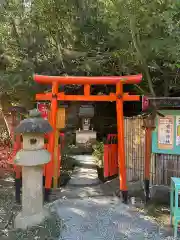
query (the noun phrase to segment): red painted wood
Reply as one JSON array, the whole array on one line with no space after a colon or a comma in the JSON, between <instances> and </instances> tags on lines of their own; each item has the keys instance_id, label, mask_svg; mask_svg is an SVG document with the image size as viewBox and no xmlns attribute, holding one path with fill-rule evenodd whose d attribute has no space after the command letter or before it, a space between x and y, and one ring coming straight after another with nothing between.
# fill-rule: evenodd
<instances>
[{"instance_id":1,"label":"red painted wood","mask_svg":"<svg viewBox=\"0 0 180 240\"><path fill-rule=\"evenodd\" d=\"M108 144L104 144L104 177L108 177L109 175L109 145Z\"/></svg>"},{"instance_id":2,"label":"red painted wood","mask_svg":"<svg viewBox=\"0 0 180 240\"><path fill-rule=\"evenodd\" d=\"M124 76L112 76L92 77L82 76L84 77L75 76L77 77L69 76L50 76L34 75L34 81L41 83L48 84L49 82L53 86L60 84L79 84L84 85L85 94L81 96L77 95L65 95L62 93L58 93L58 88L56 91L52 91L51 95L46 94L36 95L36 99L43 100L43 99L50 100L52 108L51 111L51 115L55 116L56 108L55 100L59 100L74 101L116 101L117 116L118 148L118 162L119 168L118 168L120 180L120 190L127 191L126 174L125 149L124 148L124 129L123 106L123 101L138 101L140 100L139 96L128 95L123 93L123 84L137 84L141 82L142 78L142 74L138 75ZM111 174L115 171L116 162L115 153L115 147L113 148L112 146L108 147L105 146L104 153L105 157L104 166L104 170L105 176ZM90 96L90 85L87 84L92 84L96 85L98 84L103 85L105 84L116 85L116 94L111 94L108 96ZM52 133L51 141L50 151L53 157L54 147L54 143L55 135ZM50 178L48 177L53 173L49 167L48 169L48 173L46 177ZM52 121L53 130L56 126L55 121ZM54 169L54 173L55 173L57 165ZM109 168L111 172L109 174Z\"/></svg>"},{"instance_id":3,"label":"red painted wood","mask_svg":"<svg viewBox=\"0 0 180 240\"><path fill-rule=\"evenodd\" d=\"M108 144L105 144L104 153L104 177L110 177L114 175L118 174L118 152L117 143L113 143L116 139L116 142L117 142L117 134L108 134L107 139Z\"/></svg>"},{"instance_id":4,"label":"red painted wood","mask_svg":"<svg viewBox=\"0 0 180 240\"><path fill-rule=\"evenodd\" d=\"M117 150L117 144L113 144L111 146L112 154L112 158L111 162L112 160L111 165L111 176L118 174L118 165Z\"/></svg>"},{"instance_id":5,"label":"red painted wood","mask_svg":"<svg viewBox=\"0 0 180 240\"><path fill-rule=\"evenodd\" d=\"M60 84L93 84L98 85L98 84L102 85L107 84L113 85L118 83L121 82L124 84L137 84L141 82L142 78L142 74L137 74L139 75L120 76L96 76L92 77L84 76L50 76L38 75L34 75L34 81L44 84L50 84L54 82L58 82Z\"/></svg>"}]
</instances>

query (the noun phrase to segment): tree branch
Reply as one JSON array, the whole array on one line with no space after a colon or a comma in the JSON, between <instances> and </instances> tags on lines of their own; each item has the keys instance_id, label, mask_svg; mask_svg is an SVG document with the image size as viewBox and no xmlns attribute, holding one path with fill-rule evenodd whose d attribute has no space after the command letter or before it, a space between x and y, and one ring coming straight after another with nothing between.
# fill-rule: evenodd
<instances>
[{"instance_id":1,"label":"tree branch","mask_svg":"<svg viewBox=\"0 0 180 240\"><path fill-rule=\"evenodd\" d=\"M134 46L138 54L139 58L140 62L141 61L144 72L147 79L150 92L153 97L155 97L156 96L153 86L152 80L150 75L149 72L148 66L144 57L141 51L140 46L140 40L138 32L136 31L135 22L135 18L136 17L132 16L130 18L130 27L132 39Z\"/></svg>"},{"instance_id":2,"label":"tree branch","mask_svg":"<svg viewBox=\"0 0 180 240\"><path fill-rule=\"evenodd\" d=\"M145 73L145 75L147 79L150 92L153 97L156 97L155 91L154 90L152 80L149 71L148 66L144 57L141 51L141 47L140 49L141 44L139 34L136 30L135 22L135 18L134 16L130 16L130 26L132 38L134 46L138 54L140 62L141 61L143 69ZM159 112L157 108L156 103L155 101L152 101L152 113L154 118L156 115L157 114L161 116L165 116Z\"/></svg>"}]
</instances>

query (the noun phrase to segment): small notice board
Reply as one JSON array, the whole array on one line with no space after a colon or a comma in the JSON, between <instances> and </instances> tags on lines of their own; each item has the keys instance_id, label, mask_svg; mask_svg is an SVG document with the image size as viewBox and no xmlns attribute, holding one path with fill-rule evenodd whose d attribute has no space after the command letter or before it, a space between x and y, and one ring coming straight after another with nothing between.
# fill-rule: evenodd
<instances>
[{"instance_id":1,"label":"small notice board","mask_svg":"<svg viewBox=\"0 0 180 240\"><path fill-rule=\"evenodd\" d=\"M59 108L57 112L57 114L56 125L57 129L61 129L65 127L65 108Z\"/></svg>"},{"instance_id":2,"label":"small notice board","mask_svg":"<svg viewBox=\"0 0 180 240\"><path fill-rule=\"evenodd\" d=\"M163 111L159 111L166 117L157 116L156 121L156 128L153 132L152 137L152 151L153 153L172 154L180 154L180 110L161 110Z\"/></svg>"}]
</instances>

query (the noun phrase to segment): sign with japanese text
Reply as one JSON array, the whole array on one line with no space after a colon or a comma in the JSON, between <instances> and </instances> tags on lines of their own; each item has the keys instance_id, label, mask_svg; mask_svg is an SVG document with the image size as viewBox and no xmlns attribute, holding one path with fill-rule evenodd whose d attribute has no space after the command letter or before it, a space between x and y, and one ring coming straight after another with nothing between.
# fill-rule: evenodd
<instances>
[{"instance_id":1,"label":"sign with japanese text","mask_svg":"<svg viewBox=\"0 0 180 240\"><path fill-rule=\"evenodd\" d=\"M161 154L180 155L180 110L160 110L159 112L164 115L164 117L158 116L156 118L156 127L152 134L152 152L155 153Z\"/></svg>"},{"instance_id":2,"label":"sign with japanese text","mask_svg":"<svg viewBox=\"0 0 180 240\"><path fill-rule=\"evenodd\" d=\"M159 117L158 120L158 145L159 149L172 149L173 147L173 136L174 124L174 120L172 116L167 116L165 117Z\"/></svg>"}]
</instances>

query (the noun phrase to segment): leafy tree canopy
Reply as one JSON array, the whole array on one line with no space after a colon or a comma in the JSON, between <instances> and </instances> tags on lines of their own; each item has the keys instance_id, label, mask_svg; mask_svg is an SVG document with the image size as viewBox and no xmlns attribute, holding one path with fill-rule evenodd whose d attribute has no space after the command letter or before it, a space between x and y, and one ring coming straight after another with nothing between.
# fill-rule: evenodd
<instances>
[{"instance_id":1,"label":"leafy tree canopy","mask_svg":"<svg viewBox=\"0 0 180 240\"><path fill-rule=\"evenodd\" d=\"M180 2L172 0L155 0L151 1L145 0L88 0L84 1L78 0L1 0L0 17L0 89L1 93L9 93L12 98L11 101L20 102L28 106L28 103L32 101L35 92L45 90L41 87L35 85L32 79L33 73L53 75L117 75L134 74L142 72L144 76L142 84L136 89L142 93L160 96L167 96L172 92L180 88L179 69L180 71Z\"/></svg>"}]
</instances>

